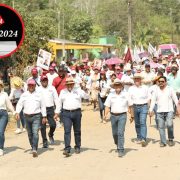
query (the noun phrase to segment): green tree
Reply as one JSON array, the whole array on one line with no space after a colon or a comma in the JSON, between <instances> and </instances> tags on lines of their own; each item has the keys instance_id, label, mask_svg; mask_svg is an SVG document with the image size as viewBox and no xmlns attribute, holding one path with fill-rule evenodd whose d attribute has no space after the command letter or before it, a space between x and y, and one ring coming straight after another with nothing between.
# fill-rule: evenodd
<instances>
[{"instance_id":1,"label":"green tree","mask_svg":"<svg viewBox=\"0 0 180 180\"><path fill-rule=\"evenodd\" d=\"M78 14L78 16L73 17L70 21L68 31L72 39L74 39L78 42L83 42L85 43L89 41L93 31L92 26L92 19L88 16L84 14Z\"/></svg>"}]
</instances>

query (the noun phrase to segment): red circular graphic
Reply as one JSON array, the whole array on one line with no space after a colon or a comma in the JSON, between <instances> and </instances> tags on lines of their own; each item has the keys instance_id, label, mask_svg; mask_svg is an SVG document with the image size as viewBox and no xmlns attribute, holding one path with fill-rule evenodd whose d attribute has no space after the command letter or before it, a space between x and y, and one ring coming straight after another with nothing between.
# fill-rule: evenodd
<instances>
[{"instance_id":1,"label":"red circular graphic","mask_svg":"<svg viewBox=\"0 0 180 180\"><path fill-rule=\"evenodd\" d=\"M0 59L6 57L10 56L17 51L22 44L24 39L25 31L24 23L21 16L20 15L16 10L9 6L5 4L0 4ZM3 51L3 48L4 48L8 47L10 50L11 48L13 49L8 51L6 48L7 51ZM8 52L5 54L3 53Z\"/></svg>"}]
</instances>

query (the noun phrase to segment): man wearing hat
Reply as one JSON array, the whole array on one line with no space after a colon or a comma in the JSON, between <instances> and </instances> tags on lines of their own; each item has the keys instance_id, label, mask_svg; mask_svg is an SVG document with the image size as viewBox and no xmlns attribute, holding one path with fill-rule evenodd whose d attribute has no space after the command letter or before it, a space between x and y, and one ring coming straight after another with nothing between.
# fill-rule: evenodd
<instances>
[{"instance_id":1,"label":"man wearing hat","mask_svg":"<svg viewBox=\"0 0 180 180\"><path fill-rule=\"evenodd\" d=\"M150 64L145 64L145 71L141 72L142 78L143 76L143 81L142 81L144 85L146 85L148 88L153 85L153 80L155 77L155 73L151 71L151 69Z\"/></svg>"},{"instance_id":2,"label":"man wearing hat","mask_svg":"<svg viewBox=\"0 0 180 180\"><path fill-rule=\"evenodd\" d=\"M71 76L72 76L75 82L75 88L81 88L82 84L82 80L81 79L78 75L75 70L72 70L71 72Z\"/></svg>"},{"instance_id":3,"label":"man wearing hat","mask_svg":"<svg viewBox=\"0 0 180 180\"><path fill-rule=\"evenodd\" d=\"M133 101L133 108L134 112L135 126L137 137L137 142L142 144L143 147L145 147L147 143L147 127L146 123L148 111L148 104L150 99L150 95L148 89L148 87L144 85L142 85L142 80L143 78L140 73L135 73L134 78L133 76L134 81L134 85L129 88L129 92L128 90L132 103Z\"/></svg>"},{"instance_id":4,"label":"man wearing hat","mask_svg":"<svg viewBox=\"0 0 180 180\"><path fill-rule=\"evenodd\" d=\"M125 75L124 73L121 79L122 83L123 81L124 88L127 92L128 91L130 87L134 84L134 82L132 78L133 76L131 66L132 65L128 64L126 65L124 71L125 69Z\"/></svg>"},{"instance_id":5,"label":"man wearing hat","mask_svg":"<svg viewBox=\"0 0 180 180\"><path fill-rule=\"evenodd\" d=\"M61 110L62 116L62 120L64 124L64 138L65 146L63 154L67 157L69 157L71 152L71 130L73 125L75 140L75 153L79 154L80 153L81 141L81 116L82 118L81 109L81 100L84 96L84 92L83 90L74 88L75 83L73 78L71 77L70 77L66 79L66 88L62 90L59 96L59 102L57 107L56 108L56 112L60 112ZM54 118L56 119L58 118L58 114L56 113Z\"/></svg>"},{"instance_id":6,"label":"man wearing hat","mask_svg":"<svg viewBox=\"0 0 180 180\"><path fill-rule=\"evenodd\" d=\"M52 66L49 67L49 72L47 73L48 81L48 85L52 85L53 81L57 76L58 78L58 74L55 72L55 68Z\"/></svg>"},{"instance_id":7,"label":"man wearing hat","mask_svg":"<svg viewBox=\"0 0 180 180\"><path fill-rule=\"evenodd\" d=\"M38 156L37 151L38 147L39 135L38 133L40 128L41 122L41 120L43 124L46 123L47 119L46 118L46 109L45 102L42 95L36 89L36 83L34 79L29 79L27 83L28 87L28 91L24 92L21 96L17 104L16 109L16 117L17 121L20 117L19 114L23 108L23 111L26 122L26 126L28 134L29 140L32 150L33 157L37 157Z\"/></svg>"},{"instance_id":8,"label":"man wearing hat","mask_svg":"<svg viewBox=\"0 0 180 180\"><path fill-rule=\"evenodd\" d=\"M132 103L129 97L129 96L128 92L124 90L122 82L118 79L115 79L113 84L112 86L115 90L116 91L110 94L109 94L105 102L105 119L107 119L107 116L109 112L111 113L111 117L110 117L112 129L113 139L114 137L114 143L116 144L118 152L118 156L120 157L124 156L124 135L126 122L127 118L127 115L128 107L133 105L132 104Z\"/></svg>"},{"instance_id":9,"label":"man wearing hat","mask_svg":"<svg viewBox=\"0 0 180 180\"><path fill-rule=\"evenodd\" d=\"M58 102L58 95L54 86L49 85L49 81L47 76L46 75L42 75L44 76L41 76L41 87L39 89L40 93L42 93L43 98L45 102L46 110L47 114L47 118L50 128L48 135L49 137L50 144L54 144L54 138L53 138L56 127L56 123L54 119L54 106L57 106ZM46 133L46 123L45 123L41 125L41 133L43 141L43 148L48 148L48 143Z\"/></svg>"}]
</instances>

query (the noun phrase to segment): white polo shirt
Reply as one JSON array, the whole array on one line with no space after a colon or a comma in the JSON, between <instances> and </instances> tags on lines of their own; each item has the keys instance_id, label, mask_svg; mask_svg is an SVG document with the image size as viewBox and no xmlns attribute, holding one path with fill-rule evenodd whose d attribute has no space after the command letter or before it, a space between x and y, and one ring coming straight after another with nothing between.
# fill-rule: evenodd
<instances>
[{"instance_id":1,"label":"white polo shirt","mask_svg":"<svg viewBox=\"0 0 180 180\"><path fill-rule=\"evenodd\" d=\"M45 102L46 107L51 107L55 105L57 106L58 100L58 95L56 90L54 86L50 85L49 85L45 88L42 86L40 86L38 90L41 94L42 93L43 98Z\"/></svg>"},{"instance_id":2,"label":"white polo shirt","mask_svg":"<svg viewBox=\"0 0 180 180\"><path fill-rule=\"evenodd\" d=\"M46 109L45 102L41 93L38 92L40 91L35 91L32 93L31 93L28 91L27 91L23 93L20 98L17 104L16 108L16 112L19 113L20 113L22 109L25 114L34 114L41 113L45 118L46 114Z\"/></svg>"},{"instance_id":3,"label":"white polo shirt","mask_svg":"<svg viewBox=\"0 0 180 180\"><path fill-rule=\"evenodd\" d=\"M121 94L118 94L115 92L110 93L107 98L105 102L105 106L109 107L110 109L111 107L111 112L114 113L123 113L128 111L128 106L132 106L133 104L131 100L128 92L124 90L123 90L119 93Z\"/></svg>"},{"instance_id":4,"label":"white polo shirt","mask_svg":"<svg viewBox=\"0 0 180 180\"><path fill-rule=\"evenodd\" d=\"M62 108L66 110L74 110L80 108L81 108L81 102L82 98L84 98L86 94L85 93L84 91L78 88L79 89L74 88L70 93L67 89L63 89L60 94L58 100L59 98L58 106L57 104L55 112L58 113L60 112Z\"/></svg>"},{"instance_id":5,"label":"white polo shirt","mask_svg":"<svg viewBox=\"0 0 180 180\"><path fill-rule=\"evenodd\" d=\"M149 88L147 86L143 85L142 85L138 87L135 85L134 85L130 87L128 92L129 92L130 97L134 105L135 104L144 104L148 103L149 99L150 101L151 96L149 92Z\"/></svg>"}]
</instances>

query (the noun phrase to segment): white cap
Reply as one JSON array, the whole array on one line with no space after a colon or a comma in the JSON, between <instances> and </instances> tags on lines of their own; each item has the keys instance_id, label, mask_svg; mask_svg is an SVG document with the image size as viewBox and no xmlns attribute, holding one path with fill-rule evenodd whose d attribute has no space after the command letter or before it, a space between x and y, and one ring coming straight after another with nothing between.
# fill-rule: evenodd
<instances>
[{"instance_id":1,"label":"white cap","mask_svg":"<svg viewBox=\"0 0 180 180\"><path fill-rule=\"evenodd\" d=\"M71 72L72 75L75 75L76 73L75 69L74 71L73 69Z\"/></svg>"}]
</instances>

